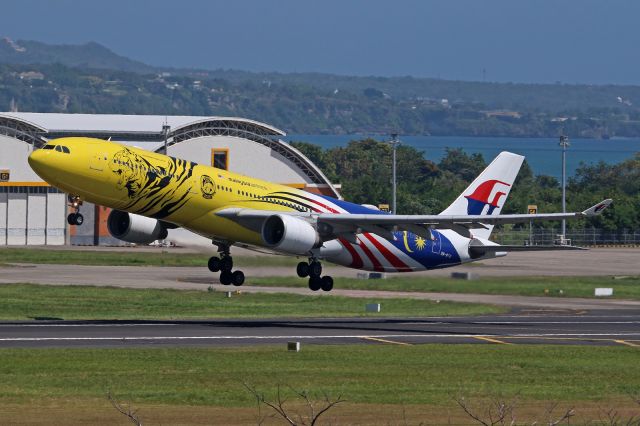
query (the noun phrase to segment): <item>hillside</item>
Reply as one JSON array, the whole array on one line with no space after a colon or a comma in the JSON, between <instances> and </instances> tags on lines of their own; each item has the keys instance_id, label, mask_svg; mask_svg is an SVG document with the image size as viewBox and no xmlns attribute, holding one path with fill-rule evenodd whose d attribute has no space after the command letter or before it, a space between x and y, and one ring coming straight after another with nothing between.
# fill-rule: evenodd
<instances>
[{"instance_id":1,"label":"hillside","mask_svg":"<svg viewBox=\"0 0 640 426\"><path fill-rule=\"evenodd\" d=\"M18 109L22 111L147 114L237 115L267 122L293 133L385 133L487 136L556 136L561 133L574 137L640 136L640 86L543 85L469 82L419 78L356 77L308 73L256 73L232 70L200 70L154 67L123 57L96 43L80 45L51 45L30 41L12 41L6 38L0 41L0 110Z\"/></svg>"},{"instance_id":2,"label":"hillside","mask_svg":"<svg viewBox=\"0 0 640 426\"><path fill-rule=\"evenodd\" d=\"M79 67L117 70L142 73L152 73L157 71L152 67L116 54L107 48L95 42L91 42L80 45L52 45L34 41L26 41L22 40L14 41L6 37L0 40L0 63L11 64L50 64L57 63L72 67Z\"/></svg>"}]
</instances>

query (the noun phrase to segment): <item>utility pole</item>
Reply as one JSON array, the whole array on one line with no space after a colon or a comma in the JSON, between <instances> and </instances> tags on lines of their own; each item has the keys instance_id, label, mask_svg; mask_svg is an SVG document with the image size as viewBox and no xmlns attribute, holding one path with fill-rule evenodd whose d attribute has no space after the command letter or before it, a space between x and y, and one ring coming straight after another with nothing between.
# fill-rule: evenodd
<instances>
[{"instance_id":1,"label":"utility pole","mask_svg":"<svg viewBox=\"0 0 640 426\"><path fill-rule=\"evenodd\" d=\"M162 127L162 131L164 139L164 154L167 155L168 155L167 146L168 140L168 136L170 129L170 127L166 121L165 122Z\"/></svg>"},{"instance_id":2,"label":"utility pole","mask_svg":"<svg viewBox=\"0 0 640 426\"><path fill-rule=\"evenodd\" d=\"M566 214L566 152L568 147L570 146L569 139L567 136L561 135L559 144L562 148L562 212ZM562 244L564 244L566 239L566 221L564 218L562 221Z\"/></svg>"},{"instance_id":3,"label":"utility pole","mask_svg":"<svg viewBox=\"0 0 640 426\"><path fill-rule=\"evenodd\" d=\"M392 148L392 214L397 214L397 184L396 161L396 153L398 145L402 142L398 139L398 133L391 134L392 140L388 142Z\"/></svg>"}]
</instances>

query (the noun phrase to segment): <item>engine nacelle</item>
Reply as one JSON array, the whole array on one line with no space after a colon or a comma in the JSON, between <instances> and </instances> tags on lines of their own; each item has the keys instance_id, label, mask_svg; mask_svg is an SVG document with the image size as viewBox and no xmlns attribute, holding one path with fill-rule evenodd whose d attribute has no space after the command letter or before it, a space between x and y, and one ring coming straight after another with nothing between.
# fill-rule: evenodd
<instances>
[{"instance_id":1,"label":"engine nacelle","mask_svg":"<svg viewBox=\"0 0 640 426\"><path fill-rule=\"evenodd\" d=\"M287 253L305 255L312 249L320 246L320 238L316 230L311 224L304 220L288 215L277 214L271 216L264 221L262 228L262 238L266 246Z\"/></svg>"},{"instance_id":2,"label":"engine nacelle","mask_svg":"<svg viewBox=\"0 0 640 426\"><path fill-rule=\"evenodd\" d=\"M112 236L121 240L132 243L143 244L149 244L157 240L166 238L168 234L167 229L158 220L139 215L117 210L112 210L108 217L107 222L108 229Z\"/></svg>"}]
</instances>

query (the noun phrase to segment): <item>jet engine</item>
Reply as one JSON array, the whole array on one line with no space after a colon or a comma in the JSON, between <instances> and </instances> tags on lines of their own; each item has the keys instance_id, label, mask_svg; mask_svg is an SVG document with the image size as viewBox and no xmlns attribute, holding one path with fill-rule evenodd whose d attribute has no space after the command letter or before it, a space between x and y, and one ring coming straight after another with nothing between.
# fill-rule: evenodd
<instances>
[{"instance_id":1,"label":"jet engine","mask_svg":"<svg viewBox=\"0 0 640 426\"><path fill-rule=\"evenodd\" d=\"M305 255L312 249L321 246L321 241L317 231L309 222L292 216L280 214L276 214L269 217L263 222L261 234L265 245L276 250L287 253Z\"/></svg>"},{"instance_id":2,"label":"jet engine","mask_svg":"<svg viewBox=\"0 0 640 426\"><path fill-rule=\"evenodd\" d=\"M121 240L132 243L143 244L149 244L157 240L166 238L168 234L166 227L158 220L117 210L112 210L108 217L107 222L108 229L112 236Z\"/></svg>"}]
</instances>

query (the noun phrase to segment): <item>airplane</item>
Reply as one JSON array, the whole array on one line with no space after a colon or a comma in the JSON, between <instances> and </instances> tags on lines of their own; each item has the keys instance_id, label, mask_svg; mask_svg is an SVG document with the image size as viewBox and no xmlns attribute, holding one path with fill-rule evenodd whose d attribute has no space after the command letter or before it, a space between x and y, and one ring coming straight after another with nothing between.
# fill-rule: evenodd
<instances>
[{"instance_id":1,"label":"airplane","mask_svg":"<svg viewBox=\"0 0 640 426\"><path fill-rule=\"evenodd\" d=\"M28 159L31 168L45 181L67 193L74 211L67 217L71 225L82 224L80 209L83 200L109 207L108 228L113 236L129 243L147 244L167 237L169 229L182 227L211 240L218 248L219 256L212 256L208 261L209 271L220 272L220 284L241 286L245 280L244 272L233 269L232 245L262 250L309 259L297 264L297 276L308 279L309 289L330 291L334 284L332 276L322 274L321 260L361 270L384 272L409 272L449 267L485 259L503 256L512 251L582 249L568 245L535 246L499 245L489 239L494 225L581 218L600 214L613 200L607 199L581 212L534 214L500 214L525 157L509 152L501 152L452 204L438 215L402 215L386 213L371 206L356 204L133 147L93 138L71 137L51 140L42 148L31 153Z\"/></svg>"}]
</instances>

